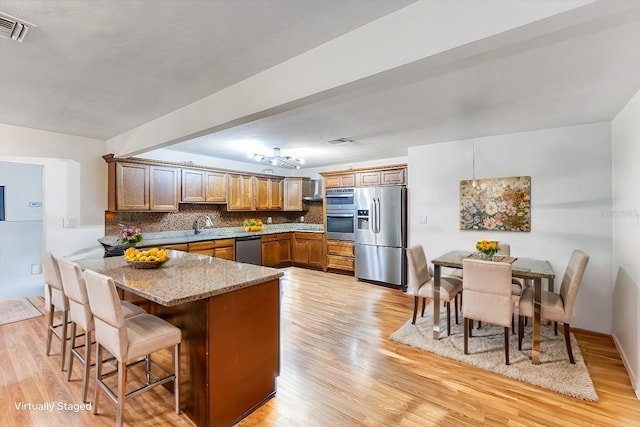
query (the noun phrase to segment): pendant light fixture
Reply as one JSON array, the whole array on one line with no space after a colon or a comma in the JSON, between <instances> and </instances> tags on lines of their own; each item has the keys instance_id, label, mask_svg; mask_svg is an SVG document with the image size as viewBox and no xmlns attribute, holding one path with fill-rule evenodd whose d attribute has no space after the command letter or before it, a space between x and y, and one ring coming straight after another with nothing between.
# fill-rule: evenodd
<instances>
[{"instance_id":1,"label":"pendant light fixture","mask_svg":"<svg viewBox=\"0 0 640 427\"><path fill-rule=\"evenodd\" d=\"M305 160L301 158L300 159L287 156L281 156L280 152L280 148L273 148L273 156L267 156L259 154L254 154L254 160L257 162L265 162L270 164L273 166L285 166L297 169L300 169L300 165L304 164Z\"/></svg>"}]
</instances>

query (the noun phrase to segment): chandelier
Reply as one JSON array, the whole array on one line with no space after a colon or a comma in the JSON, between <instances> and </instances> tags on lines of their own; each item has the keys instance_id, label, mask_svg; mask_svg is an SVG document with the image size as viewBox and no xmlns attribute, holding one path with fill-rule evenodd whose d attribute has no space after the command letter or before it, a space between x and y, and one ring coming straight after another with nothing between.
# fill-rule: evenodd
<instances>
[{"instance_id":1,"label":"chandelier","mask_svg":"<svg viewBox=\"0 0 640 427\"><path fill-rule=\"evenodd\" d=\"M294 158L289 156L280 156L280 148L273 148L273 156L267 156L259 154L254 154L254 158L256 162L265 162L270 164L273 166L284 166L291 167L296 169L300 169L300 165L304 164L305 160L303 159Z\"/></svg>"}]
</instances>

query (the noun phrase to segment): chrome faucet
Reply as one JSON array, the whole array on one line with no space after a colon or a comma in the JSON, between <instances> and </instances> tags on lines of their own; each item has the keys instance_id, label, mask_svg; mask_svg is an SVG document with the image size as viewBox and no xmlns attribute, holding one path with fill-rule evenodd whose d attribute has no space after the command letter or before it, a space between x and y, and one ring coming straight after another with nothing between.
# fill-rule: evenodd
<instances>
[{"instance_id":1,"label":"chrome faucet","mask_svg":"<svg viewBox=\"0 0 640 427\"><path fill-rule=\"evenodd\" d=\"M199 227L199 223L200 219L205 219L205 227L214 227L213 223L211 219L208 215L201 215L196 218L196 219L193 226L194 230L194 232L197 236L201 231Z\"/></svg>"}]
</instances>

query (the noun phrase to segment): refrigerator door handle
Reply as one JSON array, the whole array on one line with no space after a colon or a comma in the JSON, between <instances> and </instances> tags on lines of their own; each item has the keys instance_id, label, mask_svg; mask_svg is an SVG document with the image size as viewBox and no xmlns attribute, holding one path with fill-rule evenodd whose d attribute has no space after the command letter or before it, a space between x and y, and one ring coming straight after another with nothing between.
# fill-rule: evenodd
<instances>
[{"instance_id":1,"label":"refrigerator door handle","mask_svg":"<svg viewBox=\"0 0 640 427\"><path fill-rule=\"evenodd\" d=\"M373 198L371 202L370 211L370 219L369 217L370 222L371 232L375 234L376 232L375 212L375 198Z\"/></svg>"},{"instance_id":2,"label":"refrigerator door handle","mask_svg":"<svg viewBox=\"0 0 640 427\"><path fill-rule=\"evenodd\" d=\"M375 221L376 233L380 233L381 229L380 218L380 199L376 197L375 202L375 208L376 206L375 215Z\"/></svg>"}]
</instances>

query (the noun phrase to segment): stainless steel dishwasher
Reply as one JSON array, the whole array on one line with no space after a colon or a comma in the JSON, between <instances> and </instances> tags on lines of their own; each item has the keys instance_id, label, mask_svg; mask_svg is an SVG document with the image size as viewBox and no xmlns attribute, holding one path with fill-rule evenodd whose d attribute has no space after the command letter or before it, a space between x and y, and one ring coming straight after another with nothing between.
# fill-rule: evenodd
<instances>
[{"instance_id":1,"label":"stainless steel dishwasher","mask_svg":"<svg viewBox=\"0 0 640 427\"><path fill-rule=\"evenodd\" d=\"M247 263L257 265L262 265L261 248L261 236L257 235L250 236L236 237L236 262Z\"/></svg>"}]
</instances>

